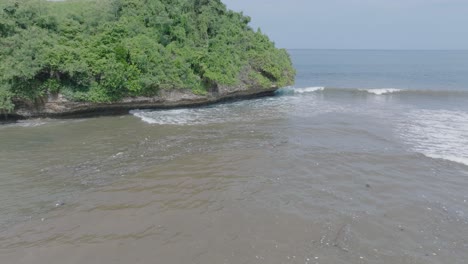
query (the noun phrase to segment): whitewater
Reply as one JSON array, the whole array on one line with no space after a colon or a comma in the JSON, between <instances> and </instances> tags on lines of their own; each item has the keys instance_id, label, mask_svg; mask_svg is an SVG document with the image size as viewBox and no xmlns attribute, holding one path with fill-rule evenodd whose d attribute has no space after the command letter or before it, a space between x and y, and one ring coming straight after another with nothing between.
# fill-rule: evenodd
<instances>
[{"instance_id":1,"label":"whitewater","mask_svg":"<svg viewBox=\"0 0 468 264\"><path fill-rule=\"evenodd\" d=\"M157 261L163 263L293 263L464 264L468 257L468 51L360 51L292 50L291 55L297 71L296 85L278 90L274 96L240 101L233 101L196 108L133 110L128 115L69 120L29 120L0 127L0 263L130 263L136 259Z\"/></svg>"}]
</instances>

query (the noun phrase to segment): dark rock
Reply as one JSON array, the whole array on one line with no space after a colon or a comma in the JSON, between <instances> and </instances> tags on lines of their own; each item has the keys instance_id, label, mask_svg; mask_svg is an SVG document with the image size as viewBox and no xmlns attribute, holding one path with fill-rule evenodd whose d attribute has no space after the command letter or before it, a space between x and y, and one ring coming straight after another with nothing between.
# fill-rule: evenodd
<instances>
[{"instance_id":1,"label":"dark rock","mask_svg":"<svg viewBox=\"0 0 468 264\"><path fill-rule=\"evenodd\" d=\"M125 98L119 101L111 103L103 103L77 102L66 99L63 95L51 96L40 103L15 102L17 106L15 110L10 116L19 119L45 117L57 118L78 117L125 114L130 110L135 109L163 109L183 107L193 107L206 105L229 100L244 99L266 96L272 96L278 87L262 88L250 88L242 84L240 87L218 87L214 90L209 92L205 95L197 95L186 89L162 90L158 96L152 97L137 97Z\"/></svg>"}]
</instances>

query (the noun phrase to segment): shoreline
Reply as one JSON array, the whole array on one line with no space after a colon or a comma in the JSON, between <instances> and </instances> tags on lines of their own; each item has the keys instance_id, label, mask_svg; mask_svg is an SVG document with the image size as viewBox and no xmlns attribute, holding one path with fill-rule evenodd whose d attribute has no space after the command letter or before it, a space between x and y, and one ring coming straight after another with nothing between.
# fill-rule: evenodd
<instances>
[{"instance_id":1,"label":"shoreline","mask_svg":"<svg viewBox=\"0 0 468 264\"><path fill-rule=\"evenodd\" d=\"M268 88L247 88L243 87L231 88L226 87L217 89L204 95L197 95L188 90L179 89L162 91L160 95L152 97L135 97L125 98L119 101L110 103L98 103L69 101L61 95L50 96L44 101L38 104L24 102L20 102L13 112L0 117L0 125L5 124L14 123L20 120L39 118L68 119L79 118L88 118L100 116L107 116L128 114L129 111L135 109L170 109L190 107L199 107L229 101L253 99L254 98L273 96L279 88L275 86Z\"/></svg>"}]
</instances>

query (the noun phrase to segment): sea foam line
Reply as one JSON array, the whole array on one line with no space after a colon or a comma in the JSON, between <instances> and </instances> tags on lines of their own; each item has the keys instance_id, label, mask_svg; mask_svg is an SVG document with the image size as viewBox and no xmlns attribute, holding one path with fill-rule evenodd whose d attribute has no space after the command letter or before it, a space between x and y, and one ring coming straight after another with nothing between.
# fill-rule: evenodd
<instances>
[{"instance_id":1,"label":"sea foam line","mask_svg":"<svg viewBox=\"0 0 468 264\"><path fill-rule=\"evenodd\" d=\"M346 92L356 92L356 91L369 93L370 94L378 95L382 95L401 92L406 90L394 88L383 88L367 89L345 88L326 88L321 86L317 86L315 87L294 88L290 88L286 90L286 94L288 92L292 92L296 94L312 93L317 92L325 91Z\"/></svg>"},{"instance_id":2,"label":"sea foam line","mask_svg":"<svg viewBox=\"0 0 468 264\"><path fill-rule=\"evenodd\" d=\"M403 91L402 89L390 88L382 88L380 89L359 89L359 91L367 92L368 93L377 95L381 95L395 93Z\"/></svg>"},{"instance_id":3,"label":"sea foam line","mask_svg":"<svg viewBox=\"0 0 468 264\"><path fill-rule=\"evenodd\" d=\"M431 158L442 159L466 165L468 166L468 113L461 111L437 110L415 110L407 114L406 121L401 124L400 132L405 141L411 145L413 150L426 156Z\"/></svg>"},{"instance_id":4,"label":"sea foam line","mask_svg":"<svg viewBox=\"0 0 468 264\"><path fill-rule=\"evenodd\" d=\"M468 165L468 158L459 157L448 155L443 155L427 154L423 154L427 157L435 159L441 159L446 160L457 163L466 165L467 167Z\"/></svg>"},{"instance_id":5,"label":"sea foam line","mask_svg":"<svg viewBox=\"0 0 468 264\"><path fill-rule=\"evenodd\" d=\"M295 87L294 92L300 94L304 93L308 93L320 91L324 91L325 87L307 87L303 88L296 88Z\"/></svg>"},{"instance_id":6,"label":"sea foam line","mask_svg":"<svg viewBox=\"0 0 468 264\"><path fill-rule=\"evenodd\" d=\"M139 118L144 122L145 122L149 124L157 124L160 123L156 120L152 118L148 117L143 114L145 113L144 111L136 110L131 110L129 113L134 116Z\"/></svg>"}]
</instances>

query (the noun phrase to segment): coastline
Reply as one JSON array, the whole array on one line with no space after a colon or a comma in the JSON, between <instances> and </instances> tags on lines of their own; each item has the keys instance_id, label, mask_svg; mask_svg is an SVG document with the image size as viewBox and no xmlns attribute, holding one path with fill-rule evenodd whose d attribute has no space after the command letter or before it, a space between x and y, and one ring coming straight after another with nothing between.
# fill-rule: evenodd
<instances>
[{"instance_id":1,"label":"coastline","mask_svg":"<svg viewBox=\"0 0 468 264\"><path fill-rule=\"evenodd\" d=\"M13 112L6 114L0 124L13 122L20 120L35 118L75 118L128 114L128 111L134 109L168 109L186 107L196 107L213 104L225 101L272 96L279 89L276 85L269 88L264 88L258 87L254 88L240 87L219 87L210 91L205 95L197 95L186 89L162 90L158 96L150 97L133 97L125 98L119 101L110 103L99 103L70 101L60 94L47 96L41 103L24 102L17 102L17 106Z\"/></svg>"}]
</instances>

